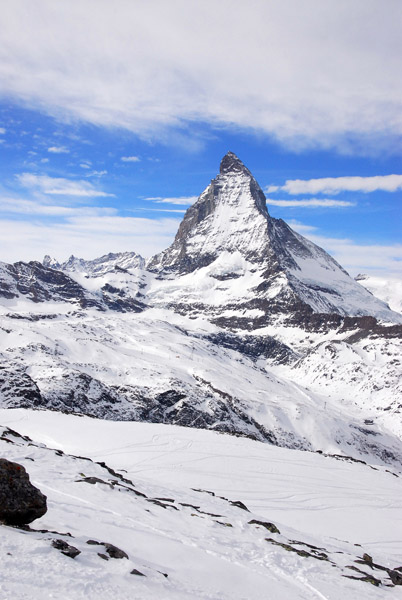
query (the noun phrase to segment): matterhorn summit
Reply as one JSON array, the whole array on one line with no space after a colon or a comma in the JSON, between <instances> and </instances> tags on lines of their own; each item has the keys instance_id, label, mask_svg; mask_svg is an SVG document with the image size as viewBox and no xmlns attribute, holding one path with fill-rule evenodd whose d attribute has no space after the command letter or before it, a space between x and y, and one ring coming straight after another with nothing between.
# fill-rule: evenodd
<instances>
[{"instance_id":1,"label":"matterhorn summit","mask_svg":"<svg viewBox=\"0 0 402 600\"><path fill-rule=\"evenodd\" d=\"M350 277L344 269L322 249L294 231L281 219L269 216L263 191L249 170L234 153L228 152L221 161L220 172L188 210L170 247L149 261L148 269L171 283L155 286L150 289L154 301L158 303L162 295L169 293L171 307L194 314L199 310L226 318L229 310L232 315L232 323L250 329L250 318L254 327L266 325L276 314L297 315L303 320L313 313L359 316L368 315L393 322L400 322L401 318Z\"/></svg>"},{"instance_id":2,"label":"matterhorn summit","mask_svg":"<svg viewBox=\"0 0 402 600\"><path fill-rule=\"evenodd\" d=\"M267 250L267 225L269 221L264 194L251 173L233 153L229 152L222 160L219 174L207 187L193 206L189 208L180 226L173 245L153 259L149 265L150 269L187 273L212 263L224 252L239 253L249 262L260 262L263 255Z\"/></svg>"}]
</instances>

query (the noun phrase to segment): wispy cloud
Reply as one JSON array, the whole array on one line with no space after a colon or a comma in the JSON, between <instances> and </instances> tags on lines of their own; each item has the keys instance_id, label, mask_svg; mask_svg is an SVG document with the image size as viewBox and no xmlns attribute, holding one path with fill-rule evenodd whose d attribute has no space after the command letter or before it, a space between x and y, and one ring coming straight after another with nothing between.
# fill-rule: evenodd
<instances>
[{"instance_id":1,"label":"wispy cloud","mask_svg":"<svg viewBox=\"0 0 402 600\"><path fill-rule=\"evenodd\" d=\"M191 205L199 198L196 196L187 196L185 197L150 197L146 198L147 201L151 201L157 203L162 203L178 205L184 205L186 206Z\"/></svg>"},{"instance_id":2,"label":"wispy cloud","mask_svg":"<svg viewBox=\"0 0 402 600\"><path fill-rule=\"evenodd\" d=\"M70 152L70 151L67 147L63 146L52 146L47 149L47 150L49 153L60 154L66 154Z\"/></svg>"},{"instance_id":3,"label":"wispy cloud","mask_svg":"<svg viewBox=\"0 0 402 600\"><path fill-rule=\"evenodd\" d=\"M97 171L98 170L94 170L92 171L85 176L90 177L101 177L107 174L108 172L107 170L103 170Z\"/></svg>"},{"instance_id":4,"label":"wispy cloud","mask_svg":"<svg viewBox=\"0 0 402 600\"><path fill-rule=\"evenodd\" d=\"M329 199L317 199L317 198L298 200L276 200L267 198L267 204L270 205L284 207L311 208L337 208L355 206L357 203L346 201L341 201Z\"/></svg>"},{"instance_id":5,"label":"wispy cloud","mask_svg":"<svg viewBox=\"0 0 402 600\"><path fill-rule=\"evenodd\" d=\"M0 127L0 134L3 135L6 133L6 129L4 127Z\"/></svg>"},{"instance_id":6,"label":"wispy cloud","mask_svg":"<svg viewBox=\"0 0 402 600\"><path fill-rule=\"evenodd\" d=\"M121 161L126 162L140 162L140 157L136 156L123 156L122 158L121 156Z\"/></svg>"},{"instance_id":7,"label":"wispy cloud","mask_svg":"<svg viewBox=\"0 0 402 600\"><path fill-rule=\"evenodd\" d=\"M366 193L380 191L394 192L402 189L402 175L392 174L391 175L366 177L354 176L349 176L325 178L303 180L299 179L293 180L287 180L283 186L277 186L271 185L266 188L266 193L273 193L279 191L285 192L291 195L325 193L323 194L335 195L341 192L361 192Z\"/></svg>"},{"instance_id":8,"label":"wispy cloud","mask_svg":"<svg viewBox=\"0 0 402 600\"><path fill-rule=\"evenodd\" d=\"M186 211L182 209L173 209L155 208L151 208L140 207L140 208L134 209L132 209L137 211L154 212L162 212L175 213L179 213L184 214Z\"/></svg>"},{"instance_id":9,"label":"wispy cloud","mask_svg":"<svg viewBox=\"0 0 402 600\"><path fill-rule=\"evenodd\" d=\"M233 12L231 0L194 2L171 2L167 11L165 0L147 2L122 2L117 13L113 2L96 2L96 20L93 16L94 2L63 2L54 11L52 2L4 2L2 8L0 54L8 58L0 63L2 93L45 111L56 117L129 130L146 138L177 139L170 133L184 134L188 125L195 122L246 128L269 135L290 148L319 147L378 152L395 147L402 134L400 58L402 51L402 37L400 33L400 2L391 0L386 3L364 1L323 3L318 0L306 2L268 2L237 3Z\"/></svg>"},{"instance_id":10,"label":"wispy cloud","mask_svg":"<svg viewBox=\"0 0 402 600\"><path fill-rule=\"evenodd\" d=\"M318 229L316 226L305 224L293 219L294 220L287 220L288 225L292 227L295 231L303 235L309 235L314 232Z\"/></svg>"},{"instance_id":11,"label":"wispy cloud","mask_svg":"<svg viewBox=\"0 0 402 600\"><path fill-rule=\"evenodd\" d=\"M78 207L62 206L46 204L31 200L12 198L0 198L0 213L23 215L38 215L50 217L66 217L89 216L109 216L117 214L117 210L110 207Z\"/></svg>"},{"instance_id":12,"label":"wispy cloud","mask_svg":"<svg viewBox=\"0 0 402 600\"><path fill-rule=\"evenodd\" d=\"M360 272L376 274L383 276L402 277L402 244L391 244L387 245L375 244L360 244L352 239L344 238L334 238L321 233L317 227L294 220L287 222L295 231L305 236L319 246L323 248L337 260L348 272L354 276Z\"/></svg>"},{"instance_id":13,"label":"wispy cloud","mask_svg":"<svg viewBox=\"0 0 402 600\"><path fill-rule=\"evenodd\" d=\"M321 235L314 234L307 234L311 240L326 250L345 268L353 275L356 275L360 272L374 273L386 275L387 274L402 277L402 244L387 245L365 244L359 244L349 239L342 239L326 237Z\"/></svg>"},{"instance_id":14,"label":"wispy cloud","mask_svg":"<svg viewBox=\"0 0 402 600\"><path fill-rule=\"evenodd\" d=\"M37 175L29 173L24 173L17 176L19 183L25 187L30 189L39 191L47 195L55 195L75 197L84 197L88 198L95 197L109 197L114 195L95 188L92 184L87 181L79 180L71 180L63 178L55 178L44 175Z\"/></svg>"},{"instance_id":15,"label":"wispy cloud","mask_svg":"<svg viewBox=\"0 0 402 600\"><path fill-rule=\"evenodd\" d=\"M5 262L12 262L19 260L41 260L45 253L62 260L73 254L90 259L105 254L105 248L112 251L135 251L145 256L150 256L164 249L172 242L179 223L179 219L169 218L154 219L131 217L78 215L65 218L62 222L50 224L41 220L32 220L16 221L4 218L0 219L0 226L2 233L0 240L0 255Z\"/></svg>"}]
</instances>

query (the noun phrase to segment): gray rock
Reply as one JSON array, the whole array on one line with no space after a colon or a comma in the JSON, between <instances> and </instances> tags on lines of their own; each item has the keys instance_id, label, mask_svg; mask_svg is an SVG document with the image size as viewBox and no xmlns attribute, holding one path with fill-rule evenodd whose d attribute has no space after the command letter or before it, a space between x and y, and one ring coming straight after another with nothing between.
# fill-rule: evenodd
<instances>
[{"instance_id":1,"label":"gray rock","mask_svg":"<svg viewBox=\"0 0 402 600\"><path fill-rule=\"evenodd\" d=\"M125 552L112 544L108 543L103 544L105 545L106 551L111 558L119 559L124 558L129 558L126 552Z\"/></svg>"},{"instance_id":2,"label":"gray rock","mask_svg":"<svg viewBox=\"0 0 402 600\"><path fill-rule=\"evenodd\" d=\"M137 569L133 569L130 573L131 574L139 576L145 576L144 574Z\"/></svg>"},{"instance_id":3,"label":"gray rock","mask_svg":"<svg viewBox=\"0 0 402 600\"><path fill-rule=\"evenodd\" d=\"M46 496L37 488L30 483L29 476L23 466L2 458L0 460L0 521L6 524L13 525L22 525L27 524L43 516L47 511Z\"/></svg>"},{"instance_id":4,"label":"gray rock","mask_svg":"<svg viewBox=\"0 0 402 600\"><path fill-rule=\"evenodd\" d=\"M63 554L71 558L75 558L77 556L82 552L75 547L60 539L56 539L52 541L52 546L57 549Z\"/></svg>"},{"instance_id":5,"label":"gray rock","mask_svg":"<svg viewBox=\"0 0 402 600\"><path fill-rule=\"evenodd\" d=\"M402 585L402 573L401 573L396 570L389 570L388 573L391 580L394 585Z\"/></svg>"},{"instance_id":6,"label":"gray rock","mask_svg":"<svg viewBox=\"0 0 402 600\"><path fill-rule=\"evenodd\" d=\"M276 526L276 525L270 522L261 521L253 519L254 520L249 521L248 524L255 524L255 525L264 527L272 533L280 533L279 529Z\"/></svg>"}]
</instances>

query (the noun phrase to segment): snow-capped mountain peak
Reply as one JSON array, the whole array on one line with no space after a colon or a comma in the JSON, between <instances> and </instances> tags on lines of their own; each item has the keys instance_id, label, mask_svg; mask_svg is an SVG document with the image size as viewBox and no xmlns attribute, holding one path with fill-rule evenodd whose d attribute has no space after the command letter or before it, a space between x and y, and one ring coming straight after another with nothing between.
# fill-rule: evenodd
<instances>
[{"instance_id":1,"label":"snow-capped mountain peak","mask_svg":"<svg viewBox=\"0 0 402 600\"><path fill-rule=\"evenodd\" d=\"M188 209L177 233L174 243L166 250L152 259L149 264L149 269L158 271L162 270L182 273L189 272L213 262L222 252L240 252L245 258L253 260L260 257L266 245L267 239L267 213L265 196L253 176L236 155L230 152L223 158L220 167L220 172L199 197L196 203Z\"/></svg>"},{"instance_id":2,"label":"snow-capped mountain peak","mask_svg":"<svg viewBox=\"0 0 402 600\"><path fill-rule=\"evenodd\" d=\"M180 311L194 312L195 305L203 311L224 312L237 310L236 320L246 309L251 316L253 310L258 310L259 326L266 325L266 317L275 313L321 313L358 316L371 315L385 320L400 322L400 317L390 311L389 307L355 282L339 264L322 249L292 230L283 220L271 217L267 211L265 195L250 171L233 152L228 152L222 159L219 173L186 213L172 245L166 250L152 258L147 266L150 271L158 273L159 279L171 280L174 275L174 284L152 286L152 296L154 301L169 297L170 306L179 306ZM235 283L221 283L236 279ZM251 323L247 318L247 329Z\"/></svg>"}]
</instances>

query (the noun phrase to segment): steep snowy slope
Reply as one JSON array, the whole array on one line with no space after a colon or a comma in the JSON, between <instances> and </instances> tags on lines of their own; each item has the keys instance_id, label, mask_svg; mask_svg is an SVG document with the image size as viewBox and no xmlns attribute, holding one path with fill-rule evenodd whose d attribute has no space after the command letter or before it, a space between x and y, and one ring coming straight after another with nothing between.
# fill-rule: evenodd
<instances>
[{"instance_id":1,"label":"steep snowy slope","mask_svg":"<svg viewBox=\"0 0 402 600\"><path fill-rule=\"evenodd\" d=\"M247 599L334 600L400 598L401 588L392 586L401 579L402 528L401 479L398 473L294 450L288 450L233 437L171 426L136 423L114 423L53 413L0 410L0 444L1 454L24 465L34 482L48 497L48 513L25 530L0 525L2 574L0 588L3 598L38 600L49 597L77 600L108 600L111 596L122 600L162 598L168 600L243 600ZM81 551L74 559L64 556L51 544L58 539ZM115 559L110 543L126 554ZM15 432L33 439L20 438Z\"/></svg>"}]
</instances>

